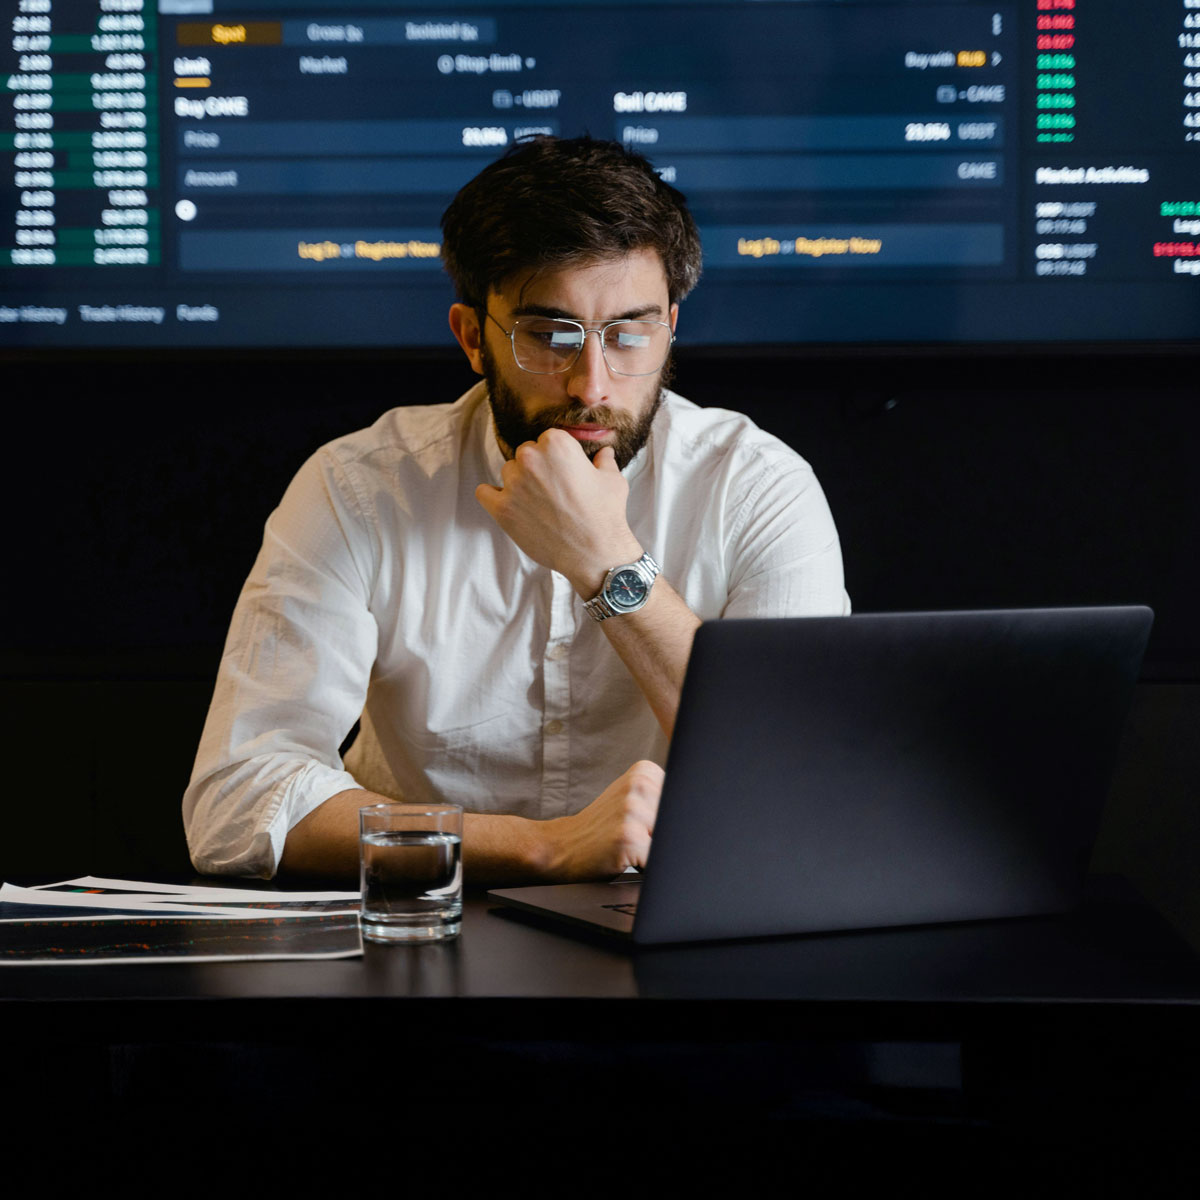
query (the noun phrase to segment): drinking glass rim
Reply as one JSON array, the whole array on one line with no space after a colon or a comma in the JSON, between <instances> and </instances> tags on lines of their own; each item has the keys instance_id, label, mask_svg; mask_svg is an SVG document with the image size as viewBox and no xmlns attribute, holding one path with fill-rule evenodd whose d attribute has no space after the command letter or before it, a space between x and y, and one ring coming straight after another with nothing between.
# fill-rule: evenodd
<instances>
[{"instance_id":1,"label":"drinking glass rim","mask_svg":"<svg viewBox=\"0 0 1200 1200\"><path fill-rule=\"evenodd\" d=\"M464 812L462 805L450 803L433 805L401 802L381 802L371 805L366 805L359 808L359 813L380 813L394 811L403 811L408 815L438 815L450 812Z\"/></svg>"}]
</instances>

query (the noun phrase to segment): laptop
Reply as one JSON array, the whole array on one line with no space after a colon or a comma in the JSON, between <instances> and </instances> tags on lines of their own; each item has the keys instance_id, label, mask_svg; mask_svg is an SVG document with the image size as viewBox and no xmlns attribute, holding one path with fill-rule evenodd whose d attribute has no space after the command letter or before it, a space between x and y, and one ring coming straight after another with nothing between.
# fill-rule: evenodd
<instances>
[{"instance_id":1,"label":"laptop","mask_svg":"<svg viewBox=\"0 0 1200 1200\"><path fill-rule=\"evenodd\" d=\"M488 896L502 904L645 945L1004 918L1067 911L1078 902L1153 618L1145 606L875 614L825 618L735 619L706 622L697 631L684 683L649 859L641 878L492 890Z\"/></svg>"}]
</instances>

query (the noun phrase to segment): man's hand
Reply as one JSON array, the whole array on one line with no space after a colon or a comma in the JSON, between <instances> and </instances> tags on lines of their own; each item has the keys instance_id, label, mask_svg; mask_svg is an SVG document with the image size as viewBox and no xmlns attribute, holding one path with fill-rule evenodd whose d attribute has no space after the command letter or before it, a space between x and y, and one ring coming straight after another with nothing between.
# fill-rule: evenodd
<instances>
[{"instance_id":1,"label":"man's hand","mask_svg":"<svg viewBox=\"0 0 1200 1200\"><path fill-rule=\"evenodd\" d=\"M576 814L544 822L544 832L553 848L547 876L564 881L595 879L618 875L628 867L643 867L647 860L664 777L664 770L653 761L643 760L635 763L594 801Z\"/></svg>"},{"instance_id":2,"label":"man's hand","mask_svg":"<svg viewBox=\"0 0 1200 1200\"><path fill-rule=\"evenodd\" d=\"M502 487L480 484L475 493L480 504L520 549L536 562L567 577L583 599L589 598L599 590L608 567L637 560L643 552L626 519L628 484L617 467L613 449L604 446L592 461L573 437L560 429L546 430L536 441L523 443L501 470Z\"/></svg>"}]
</instances>

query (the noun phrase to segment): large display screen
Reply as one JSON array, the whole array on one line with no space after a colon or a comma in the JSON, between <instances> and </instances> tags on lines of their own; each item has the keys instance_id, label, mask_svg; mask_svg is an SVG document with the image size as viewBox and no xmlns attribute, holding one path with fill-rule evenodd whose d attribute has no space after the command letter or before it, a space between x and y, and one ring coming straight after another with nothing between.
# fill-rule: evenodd
<instances>
[{"instance_id":1,"label":"large display screen","mask_svg":"<svg viewBox=\"0 0 1200 1200\"><path fill-rule=\"evenodd\" d=\"M445 345L450 290L439 263L439 216L455 190L505 147L535 133L612 137L640 150L688 197L703 235L706 274L680 320L681 343L717 346L1200 343L1200 0L942 0L541 3L344 0L5 0L0 60L0 347L373 347Z\"/></svg>"}]
</instances>

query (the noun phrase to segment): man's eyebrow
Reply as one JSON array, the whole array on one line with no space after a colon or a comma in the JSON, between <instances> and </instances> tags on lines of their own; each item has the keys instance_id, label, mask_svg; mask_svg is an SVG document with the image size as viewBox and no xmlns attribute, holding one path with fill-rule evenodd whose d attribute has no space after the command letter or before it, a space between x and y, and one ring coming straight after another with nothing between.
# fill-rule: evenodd
<instances>
[{"instance_id":1,"label":"man's eyebrow","mask_svg":"<svg viewBox=\"0 0 1200 1200\"><path fill-rule=\"evenodd\" d=\"M533 316L574 320L582 320L575 314L559 307L527 303L511 309L513 317ZM660 304L648 303L604 319L609 321L616 320L662 319L663 310Z\"/></svg>"}]
</instances>

